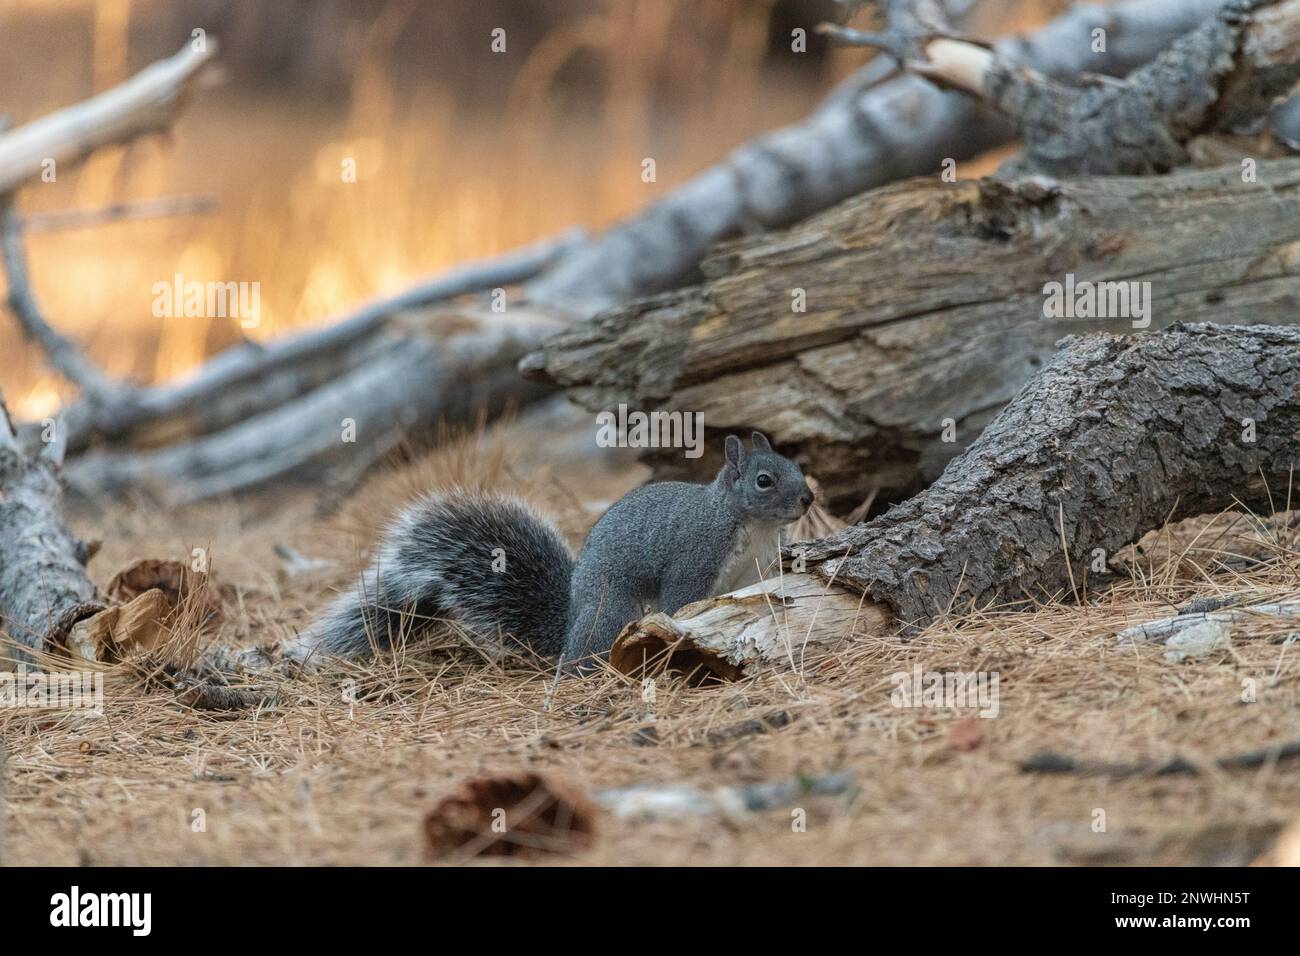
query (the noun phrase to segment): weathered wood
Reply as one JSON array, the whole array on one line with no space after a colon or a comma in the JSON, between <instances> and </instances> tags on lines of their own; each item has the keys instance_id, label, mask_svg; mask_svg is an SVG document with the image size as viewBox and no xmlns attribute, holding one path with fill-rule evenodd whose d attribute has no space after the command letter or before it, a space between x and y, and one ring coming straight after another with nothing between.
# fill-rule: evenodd
<instances>
[{"instance_id":1,"label":"weathered wood","mask_svg":"<svg viewBox=\"0 0 1300 956\"><path fill-rule=\"evenodd\" d=\"M727 594L688 605L672 616L657 612L627 626L616 641L610 655L611 667L629 675L652 674L664 671L685 674L697 681L712 678L731 681L771 666L790 672L804 673L806 665L860 634L881 634L894 626L891 612L856 594L807 574L785 573Z\"/></svg>"},{"instance_id":2,"label":"weathered wood","mask_svg":"<svg viewBox=\"0 0 1300 956\"><path fill-rule=\"evenodd\" d=\"M827 30L844 42L888 50L910 70L934 82L964 91L1010 117L1025 145L1013 163L1016 170L1056 175L1104 175L1161 173L1188 163L1190 143L1199 136L1263 130L1273 102L1291 91L1300 75L1300 0L1234 0L1124 79L1068 85L1008 59L1005 52L951 35L944 26L911 16L909 0L891 6L891 12L905 14L883 34L831 27Z\"/></svg>"},{"instance_id":3,"label":"weathered wood","mask_svg":"<svg viewBox=\"0 0 1300 956\"><path fill-rule=\"evenodd\" d=\"M1062 335L1091 331L1134 331L1134 319L1046 319L1044 288L1048 282L1130 280L1150 282L1150 331L1180 320L1284 325L1296 322L1300 279L1300 160L1260 163L1257 183L1244 183L1238 167L1157 177L959 181L915 180L871 192L785 231L722 246L702 265L709 281L699 287L638 302L562 332L525 360L523 367L565 387L585 408L702 411L711 450L728 430L759 428L822 483L835 510L848 511L875 487L882 503L905 499L930 483L1053 354ZM719 464L708 455L693 462L670 449L645 452L658 477L705 479ZM805 297L807 312L794 311L798 295Z\"/></svg>"},{"instance_id":4,"label":"weathered wood","mask_svg":"<svg viewBox=\"0 0 1300 956\"><path fill-rule=\"evenodd\" d=\"M504 313L450 308L406 316L405 323L363 350L352 370L296 398L207 435L149 450L93 450L70 462L66 470L69 487L92 499L138 490L169 506L260 488L272 482L318 478L324 470L346 468L360 456L370 458L377 443L390 447L402 435L417 439L435 433L439 424L468 424L484 414L495 414L512 404L524 404L546 393L547 388L521 379L516 372L518 358L564 325L553 316L517 307ZM243 395L242 401L255 402L255 395Z\"/></svg>"},{"instance_id":5,"label":"weathered wood","mask_svg":"<svg viewBox=\"0 0 1300 956\"><path fill-rule=\"evenodd\" d=\"M884 515L826 538L794 545L783 554L787 563L807 571L689 605L671 619L657 613L625 628L610 659L621 672L636 673L644 660L672 649L674 668L733 680L756 665L770 664L802 670L799 646L823 651L856 634L883 636L991 605L1083 596L1092 566L1171 519L1245 506L1265 514L1284 504L1300 451L1300 329L1199 324L1138 336L1095 335L1068 339L1058 357L1042 371L930 488ZM786 601L798 626L781 626ZM1164 621L1147 626L1163 634Z\"/></svg>"},{"instance_id":6,"label":"weathered wood","mask_svg":"<svg viewBox=\"0 0 1300 956\"><path fill-rule=\"evenodd\" d=\"M146 448L184 441L221 431L289 402L361 368L372 357L375 346L403 313L499 286L510 286L529 278L583 241L584 233L576 230L492 258L467 264L423 281L395 295L376 299L328 326L282 337L267 343L244 342L216 355L183 381L136 388L123 400L104 402L84 396L65 411L70 452L79 452L98 442ZM417 377L408 386L417 392L427 380Z\"/></svg>"},{"instance_id":7,"label":"weathered wood","mask_svg":"<svg viewBox=\"0 0 1300 956\"><path fill-rule=\"evenodd\" d=\"M90 549L67 529L61 514L61 490L58 473L64 446L58 439L41 445L37 453L28 455L18 446L7 411L0 401L0 625L7 640L0 644L0 661L30 662L29 650L42 649L63 639L75 624L103 610L105 606L85 571Z\"/></svg>"},{"instance_id":8,"label":"weathered wood","mask_svg":"<svg viewBox=\"0 0 1300 956\"><path fill-rule=\"evenodd\" d=\"M0 196L44 172L50 159L60 168L73 165L103 146L127 142L137 137L166 129L176 109L216 52L216 39L208 37L200 49L192 41L170 58L154 63L127 81L88 100L43 117L0 136Z\"/></svg>"},{"instance_id":9,"label":"weathered wood","mask_svg":"<svg viewBox=\"0 0 1300 956\"><path fill-rule=\"evenodd\" d=\"M889 606L904 625L924 625L941 614L999 603L1082 595L1091 567L1169 520L1242 507L1267 515L1285 504L1300 452L1300 329L1265 326L1240 327L1200 324L1135 336L1087 336L1068 339L1059 355L1010 403L971 447L926 491L865 524L799 547L812 572Z\"/></svg>"}]
</instances>

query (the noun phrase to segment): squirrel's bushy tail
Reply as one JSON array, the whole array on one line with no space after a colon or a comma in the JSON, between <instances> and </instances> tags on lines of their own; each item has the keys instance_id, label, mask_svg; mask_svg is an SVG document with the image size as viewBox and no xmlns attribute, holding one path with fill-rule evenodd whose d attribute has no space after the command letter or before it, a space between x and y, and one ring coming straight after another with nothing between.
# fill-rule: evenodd
<instances>
[{"instance_id":1,"label":"squirrel's bushy tail","mask_svg":"<svg viewBox=\"0 0 1300 956\"><path fill-rule=\"evenodd\" d=\"M285 648L288 656L298 659L367 656L373 647L385 648L431 618L454 620L484 642L498 644L507 636L545 656L557 657L562 651L567 623L572 556L558 531L517 499L499 494L461 490L427 496L406 509L388 528L374 561L352 588L341 596L316 622Z\"/></svg>"}]
</instances>

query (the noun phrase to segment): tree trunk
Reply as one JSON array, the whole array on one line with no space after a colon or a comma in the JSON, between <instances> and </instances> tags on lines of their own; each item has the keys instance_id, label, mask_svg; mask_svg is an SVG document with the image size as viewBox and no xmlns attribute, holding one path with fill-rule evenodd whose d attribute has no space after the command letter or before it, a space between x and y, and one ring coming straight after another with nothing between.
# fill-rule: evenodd
<instances>
[{"instance_id":1,"label":"tree trunk","mask_svg":"<svg viewBox=\"0 0 1300 956\"><path fill-rule=\"evenodd\" d=\"M701 412L714 449L726 430L759 428L821 482L836 510L846 511L876 488L881 504L905 499L929 484L1053 355L1062 335L1096 330L1146 333L1177 321L1289 324L1295 322L1300 268L1292 248L1300 238L1300 160L1260 163L1257 182L1244 182L1240 167L1182 172L1166 177L959 181L913 180L859 197L788 230L719 247L703 265L709 280L703 286L642 301L564 331L524 361L524 369L566 387L571 397L590 410L639 409ZM1090 283L1142 280L1127 315L1107 319L1045 318L1047 284L1072 281L1082 290ZM670 448L645 452L658 477L706 479L719 464L708 455L692 462Z\"/></svg>"}]
</instances>

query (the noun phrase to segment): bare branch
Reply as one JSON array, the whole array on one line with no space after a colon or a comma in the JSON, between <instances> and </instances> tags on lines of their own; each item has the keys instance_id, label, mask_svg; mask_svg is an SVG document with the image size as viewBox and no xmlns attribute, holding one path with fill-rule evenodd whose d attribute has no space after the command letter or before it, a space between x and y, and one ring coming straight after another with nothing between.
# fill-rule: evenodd
<instances>
[{"instance_id":1,"label":"bare branch","mask_svg":"<svg viewBox=\"0 0 1300 956\"><path fill-rule=\"evenodd\" d=\"M127 142L142 135L167 129L190 87L216 53L216 40L208 37L202 50L189 43L171 58L154 63L124 83L90 99L36 120L0 137L0 194L8 193L26 181L41 175L48 161L66 167L79 162L103 146Z\"/></svg>"}]
</instances>

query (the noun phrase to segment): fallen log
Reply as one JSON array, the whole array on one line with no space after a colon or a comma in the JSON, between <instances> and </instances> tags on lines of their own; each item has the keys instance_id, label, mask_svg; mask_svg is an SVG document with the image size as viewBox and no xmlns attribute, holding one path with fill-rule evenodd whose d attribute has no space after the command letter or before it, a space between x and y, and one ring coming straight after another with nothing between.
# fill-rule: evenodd
<instances>
[{"instance_id":1,"label":"fallen log","mask_svg":"<svg viewBox=\"0 0 1300 956\"><path fill-rule=\"evenodd\" d=\"M7 639L0 648L0 659L24 664L34 660L30 652L65 642L74 625L99 613L106 607L85 571L92 549L69 531L62 519L59 470L65 446L56 433L33 454L20 448L6 409L0 401L0 624Z\"/></svg>"},{"instance_id":2,"label":"fallen log","mask_svg":"<svg viewBox=\"0 0 1300 956\"><path fill-rule=\"evenodd\" d=\"M1240 169L1187 170L1165 177L1114 177L1053 181L1035 177L945 183L938 177L901 183L859 197L788 230L720 246L702 264L708 281L698 287L640 301L564 331L523 362L524 371L563 386L585 409L702 412L712 451L728 430L759 428L822 483L835 510L845 513L876 487L881 504L905 499L929 484L1053 355L1062 335L1092 330L1149 332L1179 320L1285 325L1297 321L1300 265L1291 251L1300 237L1300 160L1260 162L1256 182L1244 182ZM645 449L656 478L706 480L720 464L711 454L691 461L672 449ZM1076 290L1109 299L1092 310L1109 317L1075 318ZM1050 283L1069 307L1048 318Z\"/></svg>"},{"instance_id":3,"label":"fallen log","mask_svg":"<svg viewBox=\"0 0 1300 956\"><path fill-rule=\"evenodd\" d=\"M515 368L520 357L564 324L553 316L519 308L500 313L482 310L444 308L411 315L355 357L355 368L287 403L268 402L268 410L193 440L147 450L93 450L68 463L66 474L70 488L88 498L119 495L133 489L169 506L257 489L274 482L316 478L333 469L355 469L359 455L371 461L396 447L405 437L432 434L440 423L450 425L473 423L482 415L496 415L512 404L525 404L548 392L548 387L520 379ZM250 386L238 397L241 402L257 404L257 389Z\"/></svg>"},{"instance_id":4,"label":"fallen log","mask_svg":"<svg viewBox=\"0 0 1300 956\"><path fill-rule=\"evenodd\" d=\"M1072 338L933 485L912 499L867 523L786 550L785 560L808 571L794 580L794 594L782 595L779 587L767 590L776 606L817 593L807 577L822 581L835 609L835 620L807 630L820 643L848 637L863 620L876 636L919 628L945 615L1061 598L1079 600L1087 590L1089 575L1123 547L1170 520L1240 507L1267 513L1286 502L1300 448L1300 328L1199 324L1137 336L1096 335ZM776 649L751 657L755 665L783 664L780 613L756 604L747 590L690 605L666 623L654 617L628 625L610 657L617 668L632 673L641 665L637 647L677 644L686 666L669 661L673 670L705 667L724 680L755 669L718 649L744 647ZM861 604L852 626L843 623L853 598Z\"/></svg>"}]
</instances>

